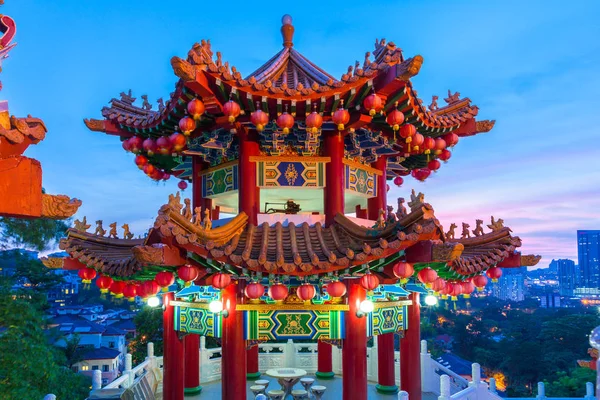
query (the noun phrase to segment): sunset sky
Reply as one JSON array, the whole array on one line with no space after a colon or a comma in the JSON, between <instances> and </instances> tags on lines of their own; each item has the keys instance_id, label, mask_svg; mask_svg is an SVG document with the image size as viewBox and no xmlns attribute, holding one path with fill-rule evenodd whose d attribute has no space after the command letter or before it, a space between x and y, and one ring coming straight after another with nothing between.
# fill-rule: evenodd
<instances>
[{"instance_id":1,"label":"sunset sky","mask_svg":"<svg viewBox=\"0 0 600 400\"><path fill-rule=\"evenodd\" d=\"M176 179L156 185L134 166L132 154L123 152L118 138L88 131L82 118L101 118L100 110L110 99L131 88L136 98L148 93L151 103L173 91L176 79L169 62L174 54L184 58L194 42L210 38L214 51L222 51L223 57L246 76L281 49L281 16L287 13L293 16L295 49L337 78L374 46L375 38L385 38L402 48L407 58L420 53L425 59L420 73L411 81L427 105L434 94L443 98L449 89L471 99L480 109L478 119L496 119L496 126L491 132L459 141L449 162L423 184L407 177L403 187L390 190L389 203L415 189L424 192L444 226L480 218L488 222L490 215L503 219L523 241L522 252L543 255L540 267L546 267L552 258L576 258L576 229L600 229L600 154L598 118L600 107L600 1L579 1L567 3L556 1L399 1L257 2L210 2L139 0L8 0L1 11L17 20L17 46L3 65L1 98L9 100L10 113L19 116L31 115L44 119L49 132L46 139L25 154L42 162L44 186L48 192L66 194L84 200L77 217L130 224L136 235L150 228L159 208L176 189Z\"/></svg>"}]
</instances>

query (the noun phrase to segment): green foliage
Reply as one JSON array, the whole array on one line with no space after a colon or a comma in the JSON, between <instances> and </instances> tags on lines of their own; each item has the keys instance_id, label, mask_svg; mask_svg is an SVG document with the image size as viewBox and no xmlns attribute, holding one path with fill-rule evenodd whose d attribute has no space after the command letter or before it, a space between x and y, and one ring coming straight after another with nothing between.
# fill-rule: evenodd
<instances>
[{"instance_id":1,"label":"green foliage","mask_svg":"<svg viewBox=\"0 0 600 400\"><path fill-rule=\"evenodd\" d=\"M0 217L0 249L11 247L23 247L39 251L52 249L64 234L70 225L70 220L55 220L46 218L28 219Z\"/></svg>"},{"instance_id":2,"label":"green foliage","mask_svg":"<svg viewBox=\"0 0 600 400\"><path fill-rule=\"evenodd\" d=\"M132 360L134 365L138 364L144 360L147 355L147 342L153 342L154 346L154 351L156 355L163 354L163 313L162 308L158 307L154 308L150 307L144 307L136 316L134 320L136 328L136 336L129 344L129 351L132 355Z\"/></svg>"},{"instance_id":3,"label":"green foliage","mask_svg":"<svg viewBox=\"0 0 600 400\"><path fill-rule=\"evenodd\" d=\"M0 335L0 399L39 399L49 393L54 393L60 398L85 398L89 390L89 379L77 375L66 368L59 365L58 361L61 356L60 352L50 344L43 330L44 320L40 310L42 306L31 303L36 300L25 296L16 296L10 290L10 281L0 280L0 326L6 330Z\"/></svg>"},{"instance_id":4,"label":"green foliage","mask_svg":"<svg viewBox=\"0 0 600 400\"><path fill-rule=\"evenodd\" d=\"M432 343L437 335L447 334L453 338L452 352L465 359L480 363L486 375L491 376L496 373L501 373L504 377L508 388L506 392L509 397L532 397L535 393L537 381L551 382L546 395L554 397L580 397L584 395L586 381L594 381L593 373L577 366L577 359L589 359L587 353L589 332L599 323L597 313L586 309L544 309L533 307L531 302L519 304L510 304L502 303L495 299L485 298L483 299L471 299L471 308L466 308L460 303L456 310L444 308L445 304L435 310L435 315L424 316L422 337ZM437 353L444 350L435 344L429 348Z\"/></svg>"},{"instance_id":5,"label":"green foliage","mask_svg":"<svg viewBox=\"0 0 600 400\"><path fill-rule=\"evenodd\" d=\"M564 372L558 372L554 381L550 382L546 382L546 395L549 397L581 397L585 396L585 382L595 382L596 376L596 372L588 368L583 368L579 367L574 369L568 374Z\"/></svg>"}]
</instances>

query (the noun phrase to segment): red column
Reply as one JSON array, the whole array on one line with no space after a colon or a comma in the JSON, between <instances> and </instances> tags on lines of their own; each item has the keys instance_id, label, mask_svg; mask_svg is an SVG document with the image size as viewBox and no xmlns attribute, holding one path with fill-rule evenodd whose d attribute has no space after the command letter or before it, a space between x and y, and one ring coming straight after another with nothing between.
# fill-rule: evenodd
<instances>
[{"instance_id":1,"label":"red column","mask_svg":"<svg viewBox=\"0 0 600 400\"><path fill-rule=\"evenodd\" d=\"M318 340L318 347L317 351L318 357L318 368L315 374L318 378L323 379L333 379L334 375L332 364L332 345L328 343Z\"/></svg>"},{"instance_id":2,"label":"red column","mask_svg":"<svg viewBox=\"0 0 600 400\"><path fill-rule=\"evenodd\" d=\"M348 300L349 310L345 314L345 336L342 347L342 383L343 387L342 396L342 400L367 400L367 354L366 317L357 317L356 313L362 300L366 299L366 292L356 279L348 279L346 283L348 287Z\"/></svg>"},{"instance_id":3,"label":"red column","mask_svg":"<svg viewBox=\"0 0 600 400\"><path fill-rule=\"evenodd\" d=\"M408 306L408 328L405 332L405 336L401 339L400 346L400 376L401 390L408 391L410 400L421 400L421 377L420 354L420 302L419 293L412 292L410 298L412 305Z\"/></svg>"},{"instance_id":4,"label":"red column","mask_svg":"<svg viewBox=\"0 0 600 400\"><path fill-rule=\"evenodd\" d=\"M238 284L234 282L222 290L222 298L224 310L228 310L229 316L222 318L222 400L246 400L246 346L244 338L243 313L235 310L238 299L243 289L243 281Z\"/></svg>"},{"instance_id":5,"label":"red column","mask_svg":"<svg viewBox=\"0 0 600 400\"><path fill-rule=\"evenodd\" d=\"M257 345L247 350L247 371L246 375L249 380L255 380L260 378L261 374L259 371L259 346Z\"/></svg>"},{"instance_id":6,"label":"red column","mask_svg":"<svg viewBox=\"0 0 600 400\"><path fill-rule=\"evenodd\" d=\"M372 167L383 172L382 176L375 175L377 191L376 196L368 199L368 219L373 220L377 220L378 218L380 209L386 211L387 203L387 189L386 176L387 160L385 156L380 156L375 162L371 164Z\"/></svg>"},{"instance_id":7,"label":"red column","mask_svg":"<svg viewBox=\"0 0 600 400\"><path fill-rule=\"evenodd\" d=\"M163 400L184 400L184 350L183 341L179 339L178 333L174 328L174 308L170 303L174 298L174 293L166 293L163 298L164 305L163 320L163 340L164 344L163 361Z\"/></svg>"},{"instance_id":8,"label":"red column","mask_svg":"<svg viewBox=\"0 0 600 400\"><path fill-rule=\"evenodd\" d=\"M378 335L377 338L378 364L378 383L376 386L377 391L384 393L395 393L399 390L395 383L394 342L394 333L386 333L388 334Z\"/></svg>"},{"instance_id":9,"label":"red column","mask_svg":"<svg viewBox=\"0 0 600 400\"><path fill-rule=\"evenodd\" d=\"M244 212L248 215L250 224L257 225L257 215L260 211L260 190L257 186L257 176L256 163L250 161L250 157L260 155L260 150L258 141L243 128L238 129L240 142L239 147L239 173L238 182L239 212Z\"/></svg>"},{"instance_id":10,"label":"red column","mask_svg":"<svg viewBox=\"0 0 600 400\"><path fill-rule=\"evenodd\" d=\"M326 218L326 225L329 225L333 220L336 214L340 213L344 214L344 194L345 190L344 181L344 166L343 162L344 154L344 133L336 131L334 132L325 132L324 143L324 155L332 159L326 165L326 186L324 190L324 211Z\"/></svg>"},{"instance_id":11,"label":"red column","mask_svg":"<svg viewBox=\"0 0 600 400\"><path fill-rule=\"evenodd\" d=\"M200 393L202 389L200 385L200 363L199 352L200 336L197 334L189 334L184 337L185 365L185 387L184 391L185 395L190 395Z\"/></svg>"}]
</instances>

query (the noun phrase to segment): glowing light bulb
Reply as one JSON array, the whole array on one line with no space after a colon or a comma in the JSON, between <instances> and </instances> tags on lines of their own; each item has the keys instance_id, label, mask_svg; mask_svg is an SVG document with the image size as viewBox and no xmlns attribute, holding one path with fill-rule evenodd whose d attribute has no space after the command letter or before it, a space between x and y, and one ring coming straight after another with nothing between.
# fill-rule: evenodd
<instances>
[{"instance_id":1,"label":"glowing light bulb","mask_svg":"<svg viewBox=\"0 0 600 400\"><path fill-rule=\"evenodd\" d=\"M147 305L150 307L156 307L160 305L160 300L157 296L153 296L147 299Z\"/></svg>"},{"instance_id":2,"label":"glowing light bulb","mask_svg":"<svg viewBox=\"0 0 600 400\"><path fill-rule=\"evenodd\" d=\"M366 314L372 312L374 309L374 303L370 300L366 299L361 302L359 307L360 311Z\"/></svg>"},{"instance_id":3,"label":"glowing light bulb","mask_svg":"<svg viewBox=\"0 0 600 400\"><path fill-rule=\"evenodd\" d=\"M425 304L429 306L433 306L437 305L438 301L437 297L433 295L430 294L425 297Z\"/></svg>"},{"instance_id":4,"label":"glowing light bulb","mask_svg":"<svg viewBox=\"0 0 600 400\"><path fill-rule=\"evenodd\" d=\"M209 310L214 313L220 313L223 309L223 304L221 301L217 300L214 300L209 303Z\"/></svg>"}]
</instances>

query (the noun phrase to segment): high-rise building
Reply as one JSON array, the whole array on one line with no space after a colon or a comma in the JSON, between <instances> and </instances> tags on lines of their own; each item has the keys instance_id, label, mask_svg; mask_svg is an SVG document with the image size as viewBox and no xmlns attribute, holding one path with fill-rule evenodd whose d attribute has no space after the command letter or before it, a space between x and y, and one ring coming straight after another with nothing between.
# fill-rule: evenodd
<instances>
[{"instance_id":1,"label":"high-rise building","mask_svg":"<svg viewBox=\"0 0 600 400\"><path fill-rule=\"evenodd\" d=\"M576 287L576 268L575 264L573 260L565 259L560 259L556 260L552 260L550 264L550 269L555 269L557 272L559 284L559 292L561 296L572 296L573 292Z\"/></svg>"},{"instance_id":2,"label":"high-rise building","mask_svg":"<svg viewBox=\"0 0 600 400\"><path fill-rule=\"evenodd\" d=\"M580 286L588 288L600 288L600 230L577 230L578 256L578 260L581 276Z\"/></svg>"},{"instance_id":3,"label":"high-rise building","mask_svg":"<svg viewBox=\"0 0 600 400\"><path fill-rule=\"evenodd\" d=\"M503 274L500 278L497 284L492 286L492 296L496 297L502 300L511 301L523 301L525 297L525 287L524 282L527 269L526 267L521 267L517 268L504 269Z\"/></svg>"}]
</instances>

